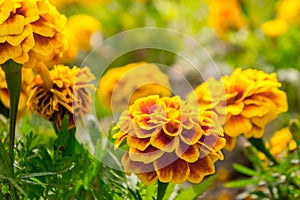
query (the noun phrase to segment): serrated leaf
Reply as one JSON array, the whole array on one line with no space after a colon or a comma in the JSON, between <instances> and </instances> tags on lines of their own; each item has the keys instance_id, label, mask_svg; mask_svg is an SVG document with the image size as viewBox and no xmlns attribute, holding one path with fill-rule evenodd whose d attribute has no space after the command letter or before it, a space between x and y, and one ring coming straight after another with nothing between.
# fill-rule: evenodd
<instances>
[{"instance_id":1,"label":"serrated leaf","mask_svg":"<svg viewBox=\"0 0 300 200\"><path fill-rule=\"evenodd\" d=\"M241 180L230 181L230 182L224 184L225 187L230 188L240 188L245 187L251 185L255 185L259 183L259 180L257 179L243 179Z\"/></svg>"},{"instance_id":2,"label":"serrated leaf","mask_svg":"<svg viewBox=\"0 0 300 200\"><path fill-rule=\"evenodd\" d=\"M251 176L255 176L259 174L259 172L244 166L236 163L235 163L232 165L235 170L245 175Z\"/></svg>"},{"instance_id":3,"label":"serrated leaf","mask_svg":"<svg viewBox=\"0 0 300 200\"><path fill-rule=\"evenodd\" d=\"M208 177L200 183L192 186L184 190L179 191L179 193L176 197L175 200L188 200L186 199L192 200L197 198L203 194L212 184L216 178L218 176L215 174L213 175Z\"/></svg>"}]
</instances>

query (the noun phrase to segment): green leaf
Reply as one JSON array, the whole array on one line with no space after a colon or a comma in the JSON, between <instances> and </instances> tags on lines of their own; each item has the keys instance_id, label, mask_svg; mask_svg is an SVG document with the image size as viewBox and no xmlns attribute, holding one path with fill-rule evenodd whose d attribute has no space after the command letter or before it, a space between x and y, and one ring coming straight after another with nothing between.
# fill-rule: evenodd
<instances>
[{"instance_id":1,"label":"green leaf","mask_svg":"<svg viewBox=\"0 0 300 200\"><path fill-rule=\"evenodd\" d=\"M300 147L300 124L299 120L295 119L292 119L290 122L289 129L292 134L293 138L295 141L298 147L299 145Z\"/></svg>"},{"instance_id":2,"label":"green leaf","mask_svg":"<svg viewBox=\"0 0 300 200\"><path fill-rule=\"evenodd\" d=\"M0 142L0 175L2 175L6 177L13 177L13 175L11 163L10 159L6 151L5 152L4 144L3 146L1 139Z\"/></svg>"},{"instance_id":3,"label":"green leaf","mask_svg":"<svg viewBox=\"0 0 300 200\"><path fill-rule=\"evenodd\" d=\"M178 195L176 196L175 200L184 200L189 199L191 200L196 199L204 193L212 184L216 178L218 176L215 174L213 175L208 177L200 183L192 186L186 189L182 190L180 190Z\"/></svg>"},{"instance_id":4,"label":"green leaf","mask_svg":"<svg viewBox=\"0 0 300 200\"><path fill-rule=\"evenodd\" d=\"M230 181L230 182L224 184L225 187L232 188L240 188L245 187L251 185L255 185L259 183L259 180L257 179L243 179L241 180Z\"/></svg>"},{"instance_id":5,"label":"green leaf","mask_svg":"<svg viewBox=\"0 0 300 200\"><path fill-rule=\"evenodd\" d=\"M169 183L165 183L161 182L158 180L157 195L157 200L162 200L165 194L168 184Z\"/></svg>"},{"instance_id":6,"label":"green leaf","mask_svg":"<svg viewBox=\"0 0 300 200\"><path fill-rule=\"evenodd\" d=\"M258 150L266 155L266 157L267 157L276 165L280 164L278 162L268 150L265 146L264 142L263 142L262 138L255 138L251 137L253 138L248 138L248 140L251 144L257 148L257 150Z\"/></svg>"},{"instance_id":7,"label":"green leaf","mask_svg":"<svg viewBox=\"0 0 300 200\"><path fill-rule=\"evenodd\" d=\"M251 176L255 176L259 174L259 172L244 166L236 163L234 163L233 166L234 169L239 172L245 175Z\"/></svg>"}]
</instances>

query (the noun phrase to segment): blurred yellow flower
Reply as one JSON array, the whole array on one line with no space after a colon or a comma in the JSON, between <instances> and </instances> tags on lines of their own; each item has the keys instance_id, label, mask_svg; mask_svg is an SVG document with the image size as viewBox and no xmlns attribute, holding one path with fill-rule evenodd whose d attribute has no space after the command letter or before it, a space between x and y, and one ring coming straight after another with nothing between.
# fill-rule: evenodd
<instances>
[{"instance_id":1,"label":"blurred yellow flower","mask_svg":"<svg viewBox=\"0 0 300 200\"><path fill-rule=\"evenodd\" d=\"M27 109L26 102L28 98L30 92L27 87L31 82L33 80L34 76L33 70L29 68L23 68L22 71L22 83L20 96L20 100L18 106L18 117L22 117L28 110ZM10 98L8 90L4 71L3 71L0 66L0 100L3 104L5 107L10 108Z\"/></svg>"},{"instance_id":2,"label":"blurred yellow flower","mask_svg":"<svg viewBox=\"0 0 300 200\"><path fill-rule=\"evenodd\" d=\"M265 145L270 147L270 153L276 157L285 156L288 151L292 151L296 149L297 148L297 144L296 143L293 139L292 135L289 129L289 127L287 127L275 132L272 136L269 143L266 144L268 145Z\"/></svg>"},{"instance_id":3,"label":"blurred yellow flower","mask_svg":"<svg viewBox=\"0 0 300 200\"><path fill-rule=\"evenodd\" d=\"M117 111L123 111L137 99L143 97L156 94L162 97L171 95L169 80L167 75L161 72L159 68L156 65L144 62L138 62L129 64L123 67L113 68L109 70L101 79L98 86L98 94L100 98L103 102L105 106L110 109Z\"/></svg>"},{"instance_id":4,"label":"blurred yellow flower","mask_svg":"<svg viewBox=\"0 0 300 200\"><path fill-rule=\"evenodd\" d=\"M208 84L217 86L210 86L210 88L216 88L224 84L225 94L225 99L221 98L223 90L219 89L219 93L212 97L208 95L203 99L203 94L209 94L203 85L207 83L202 84L195 89L193 93L196 93L197 99L199 105L210 105L217 114L223 119L225 114L224 128L225 136L227 140L226 149L231 150L235 145L236 137L243 134L248 138L252 137L259 138L263 136L265 126L271 121L275 119L280 113L287 111L288 108L286 95L284 91L279 90L280 84L278 81L275 73L269 74L265 73L265 72L252 69L248 69L243 71L239 67L229 76L223 76L220 81L212 80L214 81L208 81ZM214 99L214 103L210 102ZM189 94L188 98L191 98Z\"/></svg>"},{"instance_id":5,"label":"blurred yellow flower","mask_svg":"<svg viewBox=\"0 0 300 200\"><path fill-rule=\"evenodd\" d=\"M281 19L273 19L275 20L270 20L266 22L261 25L261 28L265 35L269 36L270 37L276 37L281 35L285 33L288 29L288 25L286 21Z\"/></svg>"},{"instance_id":6,"label":"blurred yellow flower","mask_svg":"<svg viewBox=\"0 0 300 200\"><path fill-rule=\"evenodd\" d=\"M67 63L72 63L81 49L87 51L91 50L92 46L91 45L91 40L93 35L100 32L101 28L101 25L99 21L95 18L89 15L85 14L80 14L78 15L74 15L69 18L68 18L66 26L66 37L69 45L67 49L63 54L62 61L60 62Z\"/></svg>"},{"instance_id":7,"label":"blurred yellow flower","mask_svg":"<svg viewBox=\"0 0 300 200\"><path fill-rule=\"evenodd\" d=\"M215 29L218 34L220 38L225 38L227 33L231 30L238 30L244 26L245 24L245 20L243 17L240 6L238 2L238 0L211 0L209 4L209 12L208 21L209 25Z\"/></svg>"},{"instance_id":8,"label":"blurred yellow flower","mask_svg":"<svg viewBox=\"0 0 300 200\"><path fill-rule=\"evenodd\" d=\"M277 18L284 20L290 23L299 23L300 21L300 1L296 0L281 0L278 2L277 9Z\"/></svg>"},{"instance_id":9,"label":"blurred yellow flower","mask_svg":"<svg viewBox=\"0 0 300 200\"><path fill-rule=\"evenodd\" d=\"M117 133L112 136L116 139L115 147L118 148L125 139L129 148L123 157L121 161L124 167L125 172L130 173L135 173L145 184L149 184L158 179L162 182L182 183L188 181L195 183L199 183L205 176L215 172L214 163L219 159L223 159L223 155L220 150L225 144L225 139L221 137L222 133L221 125L215 121L217 116L212 111L200 110L197 107L182 100L178 96L172 97L165 97L159 98L158 94L152 96L144 97L137 100L126 110L120 116L119 121L115 129L119 129Z\"/></svg>"},{"instance_id":10,"label":"blurred yellow flower","mask_svg":"<svg viewBox=\"0 0 300 200\"><path fill-rule=\"evenodd\" d=\"M73 117L81 119L90 111L91 98L88 89L95 89L91 82L96 78L91 73L88 67L85 67L81 69L75 66L71 68L63 65L56 65L50 72L43 63L39 62L38 65L39 75L37 75L29 86L30 94L27 104L29 108L47 120L56 123L57 127L60 128L65 114L70 115L70 121L69 126L70 128L74 126L74 121Z\"/></svg>"},{"instance_id":11,"label":"blurred yellow flower","mask_svg":"<svg viewBox=\"0 0 300 200\"><path fill-rule=\"evenodd\" d=\"M4 0L0 2L1 15L0 18L0 65L11 59L17 63L24 64L25 67L32 67L36 64L37 60L48 61L52 59L56 56L59 56L66 46L63 32L66 20L65 16L61 15L54 6L50 4L47 0Z\"/></svg>"}]
</instances>

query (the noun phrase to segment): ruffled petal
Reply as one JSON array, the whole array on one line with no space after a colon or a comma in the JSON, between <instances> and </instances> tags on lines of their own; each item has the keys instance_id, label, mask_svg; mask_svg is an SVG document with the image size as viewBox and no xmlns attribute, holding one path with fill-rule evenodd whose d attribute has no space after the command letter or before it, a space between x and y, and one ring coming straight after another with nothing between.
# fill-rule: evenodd
<instances>
[{"instance_id":1,"label":"ruffled petal","mask_svg":"<svg viewBox=\"0 0 300 200\"><path fill-rule=\"evenodd\" d=\"M152 135L150 141L151 145L166 152L170 152L174 151L174 149L178 146L179 140L177 136L173 137L171 137L167 135L162 131L161 131L157 133Z\"/></svg>"},{"instance_id":2,"label":"ruffled petal","mask_svg":"<svg viewBox=\"0 0 300 200\"><path fill-rule=\"evenodd\" d=\"M136 161L146 163L150 163L156 160L161 157L164 153L164 152L154 147L150 146L143 151L137 150L139 149L133 148L131 147L129 150L129 156L132 161Z\"/></svg>"},{"instance_id":3,"label":"ruffled petal","mask_svg":"<svg viewBox=\"0 0 300 200\"><path fill-rule=\"evenodd\" d=\"M214 164L209 156L203 157L205 158L200 159L193 163L189 163L188 165L189 165L190 172L188 176L187 180L193 183L197 183L201 182L205 175L213 174L215 171L215 169Z\"/></svg>"},{"instance_id":4,"label":"ruffled petal","mask_svg":"<svg viewBox=\"0 0 300 200\"><path fill-rule=\"evenodd\" d=\"M165 166L164 162L166 157L164 155L163 157L153 163L155 169L158 177L161 182L171 182L175 184L179 184L185 182L188 176L189 176L190 170L187 162L183 160L179 159L174 160L173 163L166 166ZM174 156L168 156L172 158ZM168 159L170 159L170 158L166 158Z\"/></svg>"},{"instance_id":5,"label":"ruffled petal","mask_svg":"<svg viewBox=\"0 0 300 200\"><path fill-rule=\"evenodd\" d=\"M224 132L230 136L235 137L241 134L250 131L252 127L252 125L249 119L246 118L241 115L236 115L238 116L232 116L228 117L224 126Z\"/></svg>"},{"instance_id":6,"label":"ruffled petal","mask_svg":"<svg viewBox=\"0 0 300 200\"><path fill-rule=\"evenodd\" d=\"M179 146L176 150L176 154L180 159L185 160L185 161L190 163L194 162L199 159L200 154L199 150L198 145L188 145L182 142L181 142Z\"/></svg>"}]
</instances>

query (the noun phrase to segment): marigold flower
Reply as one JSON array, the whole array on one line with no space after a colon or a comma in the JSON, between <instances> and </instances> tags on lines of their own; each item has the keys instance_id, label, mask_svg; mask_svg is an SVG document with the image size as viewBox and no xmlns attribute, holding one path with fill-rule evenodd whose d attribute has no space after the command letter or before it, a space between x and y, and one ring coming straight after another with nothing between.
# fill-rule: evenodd
<instances>
[{"instance_id":1,"label":"marigold flower","mask_svg":"<svg viewBox=\"0 0 300 200\"><path fill-rule=\"evenodd\" d=\"M215 29L220 37L224 38L228 32L229 31L233 29L234 30L238 30L244 26L245 24L239 4L237 0L211 0L209 6L209 12L208 21L209 25Z\"/></svg>"},{"instance_id":2,"label":"marigold flower","mask_svg":"<svg viewBox=\"0 0 300 200\"><path fill-rule=\"evenodd\" d=\"M225 94L225 99L206 96L205 98L202 96L208 92L203 85L204 83L197 87L193 92L197 97L197 102L201 105L205 104L210 105L215 112L222 118L224 117L224 109L226 105L225 114L224 131L228 144L225 149L230 150L235 146L235 137L243 134L248 138L252 137L259 138L263 136L265 126L271 121L275 119L280 113L287 111L288 108L286 95L284 91L279 90L280 84L278 81L275 73L269 74L265 73L265 72L252 69L248 69L243 71L239 68L233 72L231 76L224 76L218 81L214 80L208 82L208 84L220 86L224 84ZM212 98L216 103L214 104L210 103ZM189 94L188 99L191 98Z\"/></svg>"},{"instance_id":3,"label":"marigold flower","mask_svg":"<svg viewBox=\"0 0 300 200\"><path fill-rule=\"evenodd\" d=\"M26 104L29 94L28 86L31 82L33 80L34 76L33 70L29 68L23 68L22 70L22 74L23 78L22 79L22 83L20 95L20 98L18 106L18 117L22 117L27 111L27 107ZM0 66L0 100L6 108L10 108L10 98L9 94L6 80L4 71L3 71Z\"/></svg>"},{"instance_id":4,"label":"marigold flower","mask_svg":"<svg viewBox=\"0 0 300 200\"><path fill-rule=\"evenodd\" d=\"M156 94L160 96L170 96L171 94L168 76L160 71L160 70L156 65L144 62L137 63L132 63L127 65L123 67L113 68L108 71L101 79L98 86L98 94L100 98L107 107L116 111L123 111L137 99L143 97Z\"/></svg>"},{"instance_id":5,"label":"marigold flower","mask_svg":"<svg viewBox=\"0 0 300 200\"><path fill-rule=\"evenodd\" d=\"M282 19L282 20L286 20L288 22L295 23L299 23L300 19L300 3L299 1L291 0L282 0L278 2L277 9L277 16L275 17Z\"/></svg>"},{"instance_id":6,"label":"marigold flower","mask_svg":"<svg viewBox=\"0 0 300 200\"><path fill-rule=\"evenodd\" d=\"M92 42L92 36L98 32L99 33L101 29L101 25L99 21L95 18L89 15L85 14L81 14L77 15L74 15L69 18L68 18L66 26L66 38L69 44L70 44L67 49L63 54L61 62L65 63L69 63L73 62L80 50L84 50L87 51L91 50L92 46L91 44Z\"/></svg>"},{"instance_id":7,"label":"marigold flower","mask_svg":"<svg viewBox=\"0 0 300 200\"><path fill-rule=\"evenodd\" d=\"M293 139L292 133L290 132L289 127L285 127L275 132L270 139L270 142L265 145L270 147L270 153L276 157L285 156L288 151L292 151L296 149L297 148L297 144L296 143Z\"/></svg>"},{"instance_id":8,"label":"marigold flower","mask_svg":"<svg viewBox=\"0 0 300 200\"><path fill-rule=\"evenodd\" d=\"M276 37L281 35L285 33L288 29L288 25L286 21L281 19L273 19L275 20L270 20L266 22L261 25L261 28L265 35L269 36L270 37Z\"/></svg>"},{"instance_id":9,"label":"marigold flower","mask_svg":"<svg viewBox=\"0 0 300 200\"><path fill-rule=\"evenodd\" d=\"M160 98L156 95L144 97L137 100L126 110L121 115L118 123L116 127L120 130L112 137L116 139L115 148L119 147L125 138L129 149L121 159L125 172L130 173L135 173L145 184L149 184L158 179L162 182L182 183L188 181L195 183L199 183L205 176L215 172L214 163L219 159L223 159L223 155L220 150L225 144L225 139L221 137L222 133L221 126L217 123L215 113L204 109L197 112L199 108L181 100L179 96L171 97L164 97Z\"/></svg>"},{"instance_id":10,"label":"marigold flower","mask_svg":"<svg viewBox=\"0 0 300 200\"><path fill-rule=\"evenodd\" d=\"M95 78L91 73L88 67L85 67L81 69L75 66L71 68L63 65L55 65L51 71L48 71L43 63L38 63L39 75L37 75L30 85L29 88L31 92L27 103L28 107L50 122L55 122L58 128L60 128L65 114L70 115L70 120L69 127L74 126L74 120L72 116L76 118L83 119L84 115L90 111L91 97L87 89L95 89L91 82L95 80Z\"/></svg>"},{"instance_id":11,"label":"marigold flower","mask_svg":"<svg viewBox=\"0 0 300 200\"><path fill-rule=\"evenodd\" d=\"M11 59L17 63L24 64L25 67L34 67L37 60L48 61L61 54L66 45L63 33L66 20L65 16L61 15L54 6L50 4L47 0L4 0L0 2L1 17L0 15L0 65Z\"/></svg>"}]
</instances>

